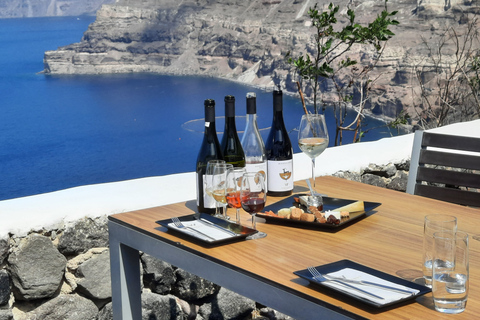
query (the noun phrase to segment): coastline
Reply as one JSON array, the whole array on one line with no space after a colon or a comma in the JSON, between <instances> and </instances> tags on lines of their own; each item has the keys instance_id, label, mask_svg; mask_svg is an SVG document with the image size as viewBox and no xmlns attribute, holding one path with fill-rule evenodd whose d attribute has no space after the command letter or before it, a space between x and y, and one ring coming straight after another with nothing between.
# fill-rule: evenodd
<instances>
[{"instance_id":1,"label":"coastline","mask_svg":"<svg viewBox=\"0 0 480 320\"><path fill-rule=\"evenodd\" d=\"M183 173L92 185L88 185L37 195L0 201L0 216L3 222L0 228L0 238L4 238L10 234L21 236L25 235L32 230L39 230L65 222L73 221L85 217L97 217L185 201L196 201L195 172ZM410 158L413 139L413 133L400 136L380 139L380 140L327 148L325 152L317 159L316 175L330 175L339 171L358 171L372 163L379 164L397 163ZM480 137L480 120L468 121L430 130L434 132ZM294 158L294 181L310 178L311 173L311 159L302 153L295 153Z\"/></svg>"}]
</instances>

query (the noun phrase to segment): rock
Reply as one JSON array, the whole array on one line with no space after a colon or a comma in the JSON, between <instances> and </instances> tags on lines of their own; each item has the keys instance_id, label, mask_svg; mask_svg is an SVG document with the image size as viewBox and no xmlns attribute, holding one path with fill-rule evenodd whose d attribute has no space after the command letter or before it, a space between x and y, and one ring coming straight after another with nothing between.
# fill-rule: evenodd
<instances>
[{"instance_id":1,"label":"rock","mask_svg":"<svg viewBox=\"0 0 480 320\"><path fill-rule=\"evenodd\" d=\"M265 317L265 319L274 320L295 320L295 319L289 316L279 312L273 309L266 307L260 309L260 315Z\"/></svg>"},{"instance_id":2,"label":"rock","mask_svg":"<svg viewBox=\"0 0 480 320\"><path fill-rule=\"evenodd\" d=\"M176 280L174 271L173 267L169 264L165 262L155 258L147 254L143 254L141 258L143 269L143 280L145 287L150 289L153 293L164 294L170 293L174 284Z\"/></svg>"},{"instance_id":3,"label":"rock","mask_svg":"<svg viewBox=\"0 0 480 320\"><path fill-rule=\"evenodd\" d=\"M77 282L79 292L84 294L89 298L101 300L111 298L110 260L109 250L105 250L103 253L94 256L90 259L86 261L77 268L76 277L80 278Z\"/></svg>"},{"instance_id":4,"label":"rock","mask_svg":"<svg viewBox=\"0 0 480 320\"><path fill-rule=\"evenodd\" d=\"M12 310L9 308L7 309L0 309L0 320L14 320L14 318Z\"/></svg>"},{"instance_id":5,"label":"rock","mask_svg":"<svg viewBox=\"0 0 480 320\"><path fill-rule=\"evenodd\" d=\"M403 162L397 163L395 165L397 169L397 170L408 171L409 171L410 165L410 159L404 161Z\"/></svg>"},{"instance_id":6,"label":"rock","mask_svg":"<svg viewBox=\"0 0 480 320\"><path fill-rule=\"evenodd\" d=\"M20 241L18 247L13 250L8 259L8 266L12 279L15 298L21 300L31 300L52 297L61 285L66 265L66 258L58 251L47 237L35 234L31 234Z\"/></svg>"},{"instance_id":7,"label":"rock","mask_svg":"<svg viewBox=\"0 0 480 320\"><path fill-rule=\"evenodd\" d=\"M371 185L385 188L386 187L386 183L383 177L368 173L363 175L362 174L361 182L367 184Z\"/></svg>"},{"instance_id":8,"label":"rock","mask_svg":"<svg viewBox=\"0 0 480 320\"><path fill-rule=\"evenodd\" d=\"M177 280L176 285L172 289L172 293L179 297L181 299L188 301L198 300L212 295L217 292L220 287L217 285L209 281L187 272L181 269L177 269L175 273Z\"/></svg>"},{"instance_id":9,"label":"rock","mask_svg":"<svg viewBox=\"0 0 480 320\"><path fill-rule=\"evenodd\" d=\"M333 176L349 180L354 181L361 182L361 177L360 173L353 172L347 171L341 171L334 173Z\"/></svg>"},{"instance_id":10,"label":"rock","mask_svg":"<svg viewBox=\"0 0 480 320\"><path fill-rule=\"evenodd\" d=\"M142 320L148 320L152 319L163 320L188 320L188 315L183 313L182 310L177 302L177 298L172 295L159 295L154 293L148 292L144 292L142 295Z\"/></svg>"},{"instance_id":11,"label":"rock","mask_svg":"<svg viewBox=\"0 0 480 320\"><path fill-rule=\"evenodd\" d=\"M4 264L3 263L8 254L9 247L8 240L6 239L0 239L0 264Z\"/></svg>"},{"instance_id":12,"label":"rock","mask_svg":"<svg viewBox=\"0 0 480 320\"><path fill-rule=\"evenodd\" d=\"M93 320L97 318L98 310L95 304L91 301L78 295L60 295L55 298L50 300L33 310L25 314L24 320L35 320L39 319L58 320Z\"/></svg>"},{"instance_id":13,"label":"rock","mask_svg":"<svg viewBox=\"0 0 480 320\"><path fill-rule=\"evenodd\" d=\"M99 247L108 247L108 235L107 218L105 216L94 219L87 218L70 223L66 226L64 232L59 238L58 249L61 253L67 256L83 253L92 248Z\"/></svg>"},{"instance_id":14,"label":"rock","mask_svg":"<svg viewBox=\"0 0 480 320\"><path fill-rule=\"evenodd\" d=\"M7 271L5 270L0 270L0 306L2 306L8 303L10 298L11 291L10 284L10 277Z\"/></svg>"},{"instance_id":15,"label":"rock","mask_svg":"<svg viewBox=\"0 0 480 320\"><path fill-rule=\"evenodd\" d=\"M97 318L97 320L113 320L113 311L112 302L108 302L99 312Z\"/></svg>"},{"instance_id":16,"label":"rock","mask_svg":"<svg viewBox=\"0 0 480 320\"><path fill-rule=\"evenodd\" d=\"M404 171L397 171L395 175L387 185L386 188L405 192L406 190L408 180L408 176L406 172Z\"/></svg>"},{"instance_id":17,"label":"rock","mask_svg":"<svg viewBox=\"0 0 480 320\"><path fill-rule=\"evenodd\" d=\"M203 304L200 308L199 313L206 319L237 319L239 320L244 319L254 311L255 307L255 302L252 300L238 294L225 288L221 288L213 301Z\"/></svg>"},{"instance_id":18,"label":"rock","mask_svg":"<svg viewBox=\"0 0 480 320\"><path fill-rule=\"evenodd\" d=\"M99 9L102 4L107 3L113 3L115 0L90 0L86 1L68 0L57 1L53 2L37 1L7 0L2 2L2 6L0 8L0 18L16 18L33 17L56 16L71 16L92 15Z\"/></svg>"},{"instance_id":19,"label":"rock","mask_svg":"<svg viewBox=\"0 0 480 320\"><path fill-rule=\"evenodd\" d=\"M364 174L372 174L377 176L388 177L388 175L386 171L386 167L384 167L380 165L374 164L370 164L365 168L364 169Z\"/></svg>"},{"instance_id":20,"label":"rock","mask_svg":"<svg viewBox=\"0 0 480 320\"><path fill-rule=\"evenodd\" d=\"M396 174L397 170L396 166L392 163L390 163L384 168L385 174L386 172L387 177L392 177Z\"/></svg>"}]
</instances>

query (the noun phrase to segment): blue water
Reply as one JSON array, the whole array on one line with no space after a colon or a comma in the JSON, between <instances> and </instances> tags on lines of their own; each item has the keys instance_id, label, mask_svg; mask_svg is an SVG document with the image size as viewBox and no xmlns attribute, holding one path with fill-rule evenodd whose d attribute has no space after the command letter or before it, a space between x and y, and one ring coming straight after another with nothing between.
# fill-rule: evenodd
<instances>
[{"instance_id":1,"label":"blue water","mask_svg":"<svg viewBox=\"0 0 480 320\"><path fill-rule=\"evenodd\" d=\"M89 76L49 76L37 73L43 70L43 55L45 51L79 41L94 17L58 17L47 18L0 19L0 200L20 197L83 185L194 171L198 148L201 143L204 111L203 100L211 97L217 101L217 128L220 140L224 124L223 97L228 94L237 96L237 130L244 130L245 94L250 91L257 91L258 120L262 135L266 138L272 117L272 93L223 80L197 77L181 77L141 74ZM291 132L292 142L296 141L296 131L302 111L300 103L296 98L285 97L284 108L286 126ZM368 135L366 140L375 140L390 133L377 131ZM328 116L330 135L334 134L333 116ZM378 125L377 121L372 120L370 125ZM295 143L295 152L300 152Z\"/></svg>"}]
</instances>

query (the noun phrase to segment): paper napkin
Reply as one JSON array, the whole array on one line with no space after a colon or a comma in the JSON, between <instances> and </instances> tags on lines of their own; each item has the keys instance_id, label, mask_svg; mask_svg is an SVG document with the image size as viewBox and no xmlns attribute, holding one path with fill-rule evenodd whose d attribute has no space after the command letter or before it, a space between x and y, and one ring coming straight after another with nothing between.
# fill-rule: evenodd
<instances>
[{"instance_id":1,"label":"paper napkin","mask_svg":"<svg viewBox=\"0 0 480 320\"><path fill-rule=\"evenodd\" d=\"M169 227L189 234L194 237L199 238L206 241L213 241L226 239L230 238L234 236L227 231L224 231L216 227L200 221L198 220L191 221L182 221L182 224L186 227L182 228L177 228L173 222L168 224ZM196 233L194 230L200 231ZM209 236L202 235L202 233ZM188 229L190 228L195 230Z\"/></svg>"},{"instance_id":2,"label":"paper napkin","mask_svg":"<svg viewBox=\"0 0 480 320\"><path fill-rule=\"evenodd\" d=\"M420 291L418 290L392 282L383 279L358 270L350 268L345 268L328 274L326 275L338 278L343 278L351 280L359 280L372 282L397 288L411 291L411 294L387 290L369 285L353 283L348 284L381 297L385 299L379 299L343 285L335 281L324 281L322 284L336 289L371 301L377 304L387 304L391 302L406 298L416 294Z\"/></svg>"}]
</instances>

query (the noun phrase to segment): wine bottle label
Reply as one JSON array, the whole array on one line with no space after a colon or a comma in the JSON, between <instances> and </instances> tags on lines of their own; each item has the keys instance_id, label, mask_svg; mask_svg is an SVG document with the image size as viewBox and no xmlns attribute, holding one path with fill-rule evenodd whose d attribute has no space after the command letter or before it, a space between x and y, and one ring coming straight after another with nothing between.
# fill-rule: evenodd
<instances>
[{"instance_id":1,"label":"wine bottle label","mask_svg":"<svg viewBox=\"0 0 480 320\"><path fill-rule=\"evenodd\" d=\"M268 191L278 192L285 191L293 190L293 160L289 160L277 161L267 160L268 186Z\"/></svg>"},{"instance_id":2,"label":"wine bottle label","mask_svg":"<svg viewBox=\"0 0 480 320\"><path fill-rule=\"evenodd\" d=\"M255 172L262 173L264 177L265 185L268 186L267 175L267 162L261 162L259 163L246 163L245 167L247 172Z\"/></svg>"},{"instance_id":3,"label":"wine bottle label","mask_svg":"<svg viewBox=\"0 0 480 320\"><path fill-rule=\"evenodd\" d=\"M211 175L203 175L203 188L204 208L212 208L212 209L216 207L216 203L215 200L212 195L210 190L207 185L207 179L211 179Z\"/></svg>"}]
</instances>

